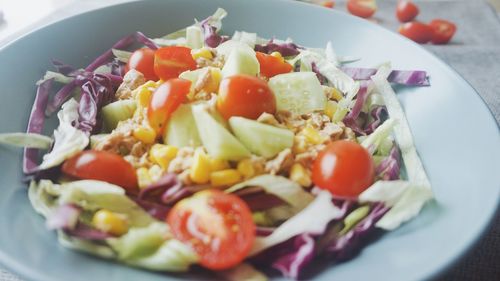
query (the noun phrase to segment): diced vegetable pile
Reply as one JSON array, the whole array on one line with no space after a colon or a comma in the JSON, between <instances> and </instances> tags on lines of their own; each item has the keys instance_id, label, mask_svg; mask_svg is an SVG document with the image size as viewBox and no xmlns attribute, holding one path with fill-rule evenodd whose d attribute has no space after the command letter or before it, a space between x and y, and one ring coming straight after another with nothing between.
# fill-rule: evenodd
<instances>
[{"instance_id":1,"label":"diced vegetable pile","mask_svg":"<svg viewBox=\"0 0 500 281\"><path fill-rule=\"evenodd\" d=\"M58 61L53 62L56 71L50 71L40 80L26 133L0 134L0 142L24 146L24 171L31 179L29 197L34 209L46 219L47 227L57 231L59 240L64 246L145 269L170 272L187 271L195 265L211 270L228 280L267 279L258 269L267 271L273 269L290 278L300 279L317 258L341 261L354 257L374 235L395 229L415 216L432 196L429 182L415 148L406 118L390 83L406 86L429 86L426 71L392 70L388 62L377 69L348 67L346 60L336 54L330 41L324 49L299 46L290 40L264 39L253 33L238 31L231 37L222 34L221 29L226 12L219 8L215 14L186 28L157 39L150 39L139 31L122 39L84 69L78 69ZM56 112L60 123L51 137L42 135L45 117ZM38 159L39 150L46 150L42 160Z\"/></svg>"}]
</instances>

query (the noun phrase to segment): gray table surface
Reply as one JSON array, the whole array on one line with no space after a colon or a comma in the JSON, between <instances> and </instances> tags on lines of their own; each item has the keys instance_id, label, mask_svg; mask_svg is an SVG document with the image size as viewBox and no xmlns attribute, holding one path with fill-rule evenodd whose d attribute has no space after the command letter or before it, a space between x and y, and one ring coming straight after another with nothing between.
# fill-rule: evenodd
<instances>
[{"instance_id":1,"label":"gray table surface","mask_svg":"<svg viewBox=\"0 0 500 281\"><path fill-rule=\"evenodd\" d=\"M427 45L423 46L434 53L462 75L478 92L488 106L498 123L500 123L500 20L499 16L489 4L482 0L423 0L418 2L421 13L418 18L423 21L429 21L435 18L445 18L457 23L458 31L451 44L441 46ZM437 279L446 281L457 280L500 280L500 212L498 212L490 228L474 248L464 257L451 267ZM396 30L399 25L394 15L395 0L378 0L379 11L375 15L374 20L392 30ZM0 281L22 281L18 277L0 268ZM337 1L337 9L344 10L344 1Z\"/></svg>"}]
</instances>

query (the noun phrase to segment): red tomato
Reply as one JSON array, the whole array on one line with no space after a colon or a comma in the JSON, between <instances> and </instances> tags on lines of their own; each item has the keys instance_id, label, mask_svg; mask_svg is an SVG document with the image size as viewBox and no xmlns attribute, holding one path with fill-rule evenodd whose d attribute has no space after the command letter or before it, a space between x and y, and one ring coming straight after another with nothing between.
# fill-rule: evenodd
<instances>
[{"instance_id":1,"label":"red tomato","mask_svg":"<svg viewBox=\"0 0 500 281\"><path fill-rule=\"evenodd\" d=\"M396 11L396 15L399 21L402 22L409 22L415 19L419 12L418 8L412 1L400 0L397 5Z\"/></svg>"},{"instance_id":2,"label":"red tomato","mask_svg":"<svg viewBox=\"0 0 500 281\"><path fill-rule=\"evenodd\" d=\"M404 36L418 43L425 43L429 42L432 38L433 34L433 30L432 29L429 25L419 22L413 21L415 22L411 22L403 24L399 29L399 33Z\"/></svg>"},{"instance_id":3,"label":"red tomato","mask_svg":"<svg viewBox=\"0 0 500 281\"><path fill-rule=\"evenodd\" d=\"M347 3L347 8L350 13L356 16L364 18L368 18L372 16L376 12L377 8L376 1L374 0L348 0Z\"/></svg>"},{"instance_id":4,"label":"red tomato","mask_svg":"<svg viewBox=\"0 0 500 281\"><path fill-rule=\"evenodd\" d=\"M194 196L185 199L177 203L168 214L167 221L171 228L174 236L181 241L191 244L191 245L199 256L201 265L207 268L215 270L227 269L238 264L245 259L250 251L254 241L256 228L252 218L252 214L246 203L237 196L217 190L207 190L196 193Z\"/></svg>"},{"instance_id":5,"label":"red tomato","mask_svg":"<svg viewBox=\"0 0 500 281\"><path fill-rule=\"evenodd\" d=\"M333 1L324 1L320 3L323 6L329 8L334 8L335 4L335 2Z\"/></svg>"},{"instance_id":6,"label":"red tomato","mask_svg":"<svg viewBox=\"0 0 500 281\"><path fill-rule=\"evenodd\" d=\"M155 73L154 68L154 59L155 51L147 48L143 48L137 50L133 52L126 66L127 70L131 69L135 69L143 74L146 80L158 81L158 77Z\"/></svg>"},{"instance_id":7,"label":"red tomato","mask_svg":"<svg viewBox=\"0 0 500 281\"><path fill-rule=\"evenodd\" d=\"M136 193L138 190L138 183L135 171L132 165L119 155L106 151L86 150L66 160L62 166L63 174L80 179L87 179L103 181L123 187L128 193Z\"/></svg>"},{"instance_id":8,"label":"red tomato","mask_svg":"<svg viewBox=\"0 0 500 281\"><path fill-rule=\"evenodd\" d=\"M260 66L260 74L265 77L270 78L276 75L291 72L294 68L288 63L281 58L281 59L272 55L268 55L260 52L256 52L256 58L258 59Z\"/></svg>"},{"instance_id":9,"label":"red tomato","mask_svg":"<svg viewBox=\"0 0 500 281\"><path fill-rule=\"evenodd\" d=\"M256 77L242 74L228 77L222 80L219 89L219 93L217 101L217 108L224 118L228 119L233 116L240 116L251 119L256 119L264 112L274 114L276 110L276 101L273 93L265 81Z\"/></svg>"},{"instance_id":10,"label":"red tomato","mask_svg":"<svg viewBox=\"0 0 500 281\"><path fill-rule=\"evenodd\" d=\"M433 31L432 40L431 38L432 43L437 44L445 44L449 42L455 33L456 31L456 26L454 23L441 19L435 19L429 24Z\"/></svg>"},{"instance_id":11,"label":"red tomato","mask_svg":"<svg viewBox=\"0 0 500 281\"><path fill-rule=\"evenodd\" d=\"M169 46L167 47L163 47L159 49L155 52L154 59L154 71L159 78L163 80L167 80L173 78L177 78L179 75L181 73L188 70L193 70L197 68L196 63L191 54L191 49L186 47L180 46Z\"/></svg>"},{"instance_id":12,"label":"red tomato","mask_svg":"<svg viewBox=\"0 0 500 281\"><path fill-rule=\"evenodd\" d=\"M169 117L182 103L186 102L188 93L189 93L191 85L191 81L179 78L174 78L165 82L158 87L152 95L147 111L148 120L150 125L156 132L161 133Z\"/></svg>"},{"instance_id":13,"label":"red tomato","mask_svg":"<svg viewBox=\"0 0 500 281\"><path fill-rule=\"evenodd\" d=\"M313 164L312 177L314 184L323 189L329 190L333 195L345 197L356 197L373 183L374 179L374 164L371 156L368 151L356 142L344 140L340 140L332 143L319 153Z\"/></svg>"}]
</instances>

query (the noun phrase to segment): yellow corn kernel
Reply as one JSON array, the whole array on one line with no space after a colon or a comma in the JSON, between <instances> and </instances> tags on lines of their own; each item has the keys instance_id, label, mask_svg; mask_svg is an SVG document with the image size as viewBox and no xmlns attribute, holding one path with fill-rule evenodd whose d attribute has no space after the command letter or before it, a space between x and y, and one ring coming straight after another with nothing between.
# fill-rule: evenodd
<instances>
[{"instance_id":1,"label":"yellow corn kernel","mask_svg":"<svg viewBox=\"0 0 500 281\"><path fill-rule=\"evenodd\" d=\"M208 93L217 93L219 88L220 83L222 78L221 70L218 68L212 67L209 69L210 73L210 78L206 85L205 84L204 90Z\"/></svg>"},{"instance_id":2,"label":"yellow corn kernel","mask_svg":"<svg viewBox=\"0 0 500 281\"><path fill-rule=\"evenodd\" d=\"M145 188L153 183L149 173L148 169L144 167L142 167L138 169L137 168L136 173L138 181L139 188Z\"/></svg>"},{"instance_id":3,"label":"yellow corn kernel","mask_svg":"<svg viewBox=\"0 0 500 281\"><path fill-rule=\"evenodd\" d=\"M213 58L213 54L212 53L209 49L205 48L201 48L199 49L192 49L191 52L192 57L196 60L196 59L200 58L211 59Z\"/></svg>"},{"instance_id":4,"label":"yellow corn kernel","mask_svg":"<svg viewBox=\"0 0 500 281\"><path fill-rule=\"evenodd\" d=\"M156 133L152 128L148 127L137 127L139 128L135 128L133 132L133 136L137 139L146 144L151 144L155 142L156 138Z\"/></svg>"},{"instance_id":5,"label":"yellow corn kernel","mask_svg":"<svg viewBox=\"0 0 500 281\"><path fill-rule=\"evenodd\" d=\"M230 168L229 163L225 160L223 160L215 158L210 158L210 165L211 171L218 171Z\"/></svg>"},{"instance_id":6,"label":"yellow corn kernel","mask_svg":"<svg viewBox=\"0 0 500 281\"><path fill-rule=\"evenodd\" d=\"M293 144L292 151L294 154L298 154L306 152L308 149L308 145L303 135L296 135L294 138L294 142Z\"/></svg>"},{"instance_id":7,"label":"yellow corn kernel","mask_svg":"<svg viewBox=\"0 0 500 281\"><path fill-rule=\"evenodd\" d=\"M255 174L255 169L250 159L243 159L238 163L237 168L238 172L245 178L249 178L254 176Z\"/></svg>"},{"instance_id":8,"label":"yellow corn kernel","mask_svg":"<svg viewBox=\"0 0 500 281\"><path fill-rule=\"evenodd\" d=\"M308 126L302 130L301 133L305 138L306 142L313 144L319 144L323 143L325 139L323 138L317 130L310 126Z\"/></svg>"},{"instance_id":9,"label":"yellow corn kernel","mask_svg":"<svg viewBox=\"0 0 500 281\"><path fill-rule=\"evenodd\" d=\"M151 88L155 88L157 87L156 82L150 81L149 81L144 84L135 90L133 95L135 96L139 107L147 107L149 104L152 94Z\"/></svg>"},{"instance_id":10,"label":"yellow corn kernel","mask_svg":"<svg viewBox=\"0 0 500 281\"><path fill-rule=\"evenodd\" d=\"M149 168L148 173L150 178L153 183L157 182L161 177L163 175L164 169L163 169L158 165L154 165Z\"/></svg>"},{"instance_id":11,"label":"yellow corn kernel","mask_svg":"<svg viewBox=\"0 0 500 281\"><path fill-rule=\"evenodd\" d=\"M325 114L331 119L333 119L333 117L337 108L338 104L337 102L329 100L326 105L325 110Z\"/></svg>"},{"instance_id":12,"label":"yellow corn kernel","mask_svg":"<svg viewBox=\"0 0 500 281\"><path fill-rule=\"evenodd\" d=\"M110 234L119 236L125 234L128 230L128 223L126 215L116 213L103 209L101 209L94 214L92 220L92 225L97 229Z\"/></svg>"},{"instance_id":13,"label":"yellow corn kernel","mask_svg":"<svg viewBox=\"0 0 500 281\"><path fill-rule=\"evenodd\" d=\"M193 159L193 162L191 166L190 176L191 180L195 183L201 184L209 182L211 170L210 169L210 161L208 157L205 152L201 149L197 149L195 152Z\"/></svg>"},{"instance_id":14,"label":"yellow corn kernel","mask_svg":"<svg viewBox=\"0 0 500 281\"><path fill-rule=\"evenodd\" d=\"M227 170L216 171L211 173L210 176L210 182L212 186L227 186L235 184L241 181L242 176L241 175L236 169L225 169Z\"/></svg>"},{"instance_id":15,"label":"yellow corn kernel","mask_svg":"<svg viewBox=\"0 0 500 281\"><path fill-rule=\"evenodd\" d=\"M274 53L273 51L270 55L280 59L281 62L284 62L284 59L281 53L276 51Z\"/></svg>"},{"instance_id":16,"label":"yellow corn kernel","mask_svg":"<svg viewBox=\"0 0 500 281\"><path fill-rule=\"evenodd\" d=\"M176 157L178 150L177 146L158 144L154 144L151 148L149 152L149 159L153 162L161 166L162 169L167 169L170 162L170 161Z\"/></svg>"},{"instance_id":17,"label":"yellow corn kernel","mask_svg":"<svg viewBox=\"0 0 500 281\"><path fill-rule=\"evenodd\" d=\"M302 186L307 187L311 186L312 182L308 172L301 164L297 163L295 163L292 167L290 171L290 178L291 180L296 182Z\"/></svg>"}]
</instances>

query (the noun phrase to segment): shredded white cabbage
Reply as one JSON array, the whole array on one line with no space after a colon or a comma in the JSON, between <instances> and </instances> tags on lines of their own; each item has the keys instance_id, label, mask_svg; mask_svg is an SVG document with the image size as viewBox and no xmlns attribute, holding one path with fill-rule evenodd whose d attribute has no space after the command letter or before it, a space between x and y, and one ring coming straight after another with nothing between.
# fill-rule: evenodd
<instances>
[{"instance_id":1,"label":"shredded white cabbage","mask_svg":"<svg viewBox=\"0 0 500 281\"><path fill-rule=\"evenodd\" d=\"M0 144L5 144L20 147L32 148L43 149L49 149L52 143L52 138L40 134L32 133L0 133Z\"/></svg>"}]
</instances>

